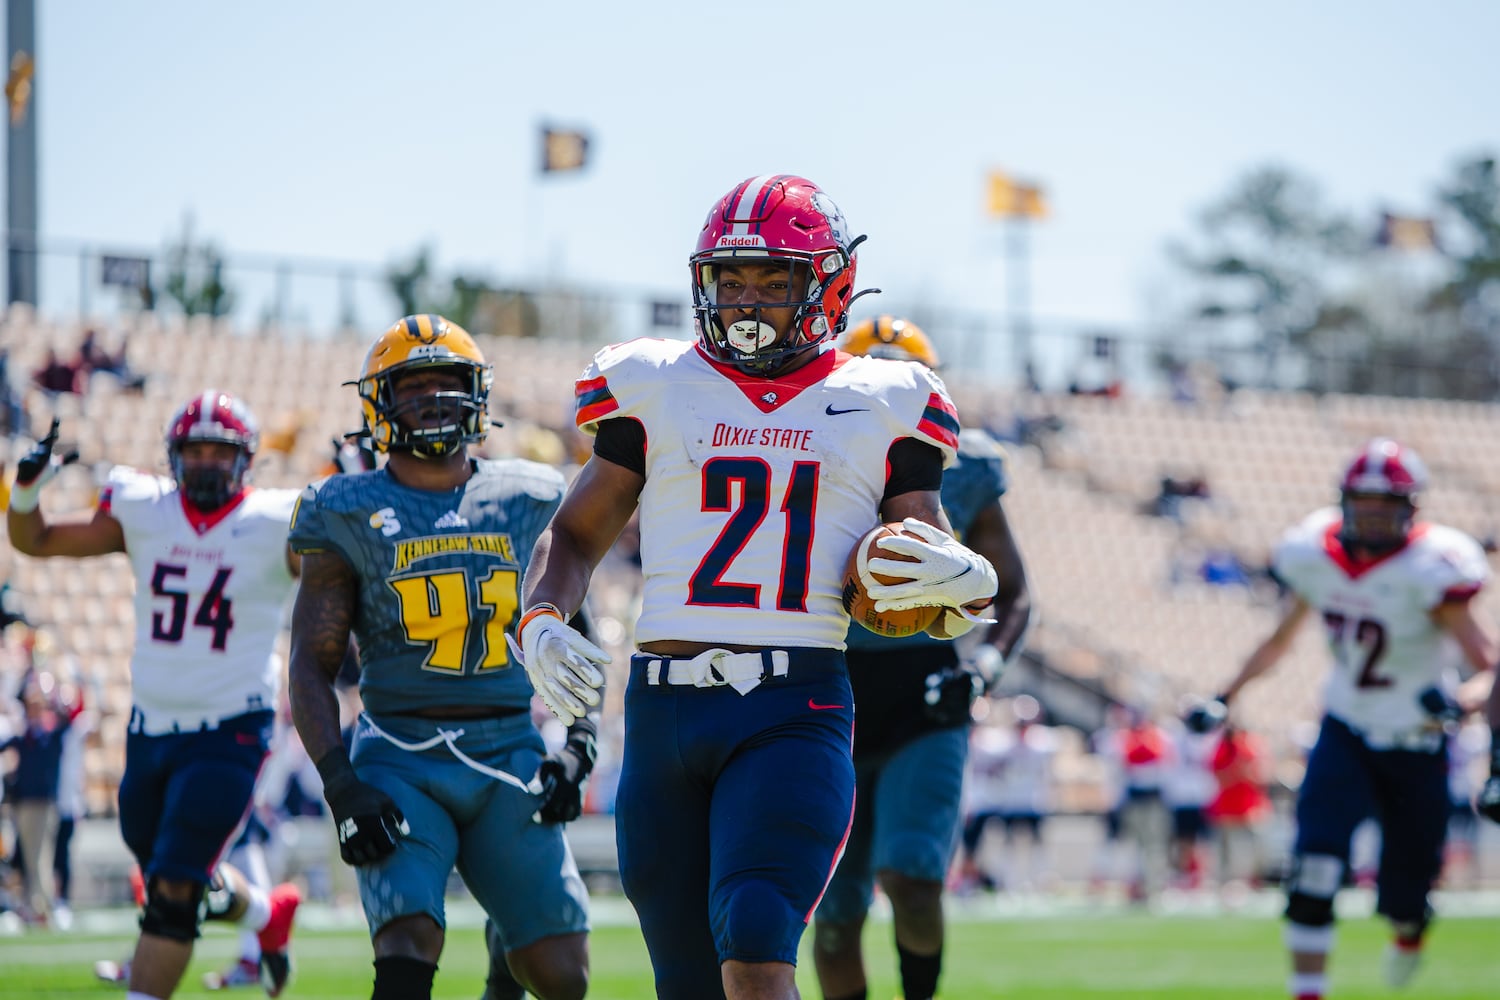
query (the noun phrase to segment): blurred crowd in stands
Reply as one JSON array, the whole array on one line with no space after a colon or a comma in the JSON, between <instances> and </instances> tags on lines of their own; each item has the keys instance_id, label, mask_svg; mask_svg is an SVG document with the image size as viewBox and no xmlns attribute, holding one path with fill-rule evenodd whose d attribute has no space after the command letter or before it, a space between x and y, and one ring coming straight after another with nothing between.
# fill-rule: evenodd
<instances>
[{"instance_id":1,"label":"blurred crowd in stands","mask_svg":"<svg viewBox=\"0 0 1500 1000\"><path fill-rule=\"evenodd\" d=\"M1237 719L1215 734L1190 734L1163 701L1144 706L1101 688L1098 697L1113 703L1104 725L1092 730L1027 693L977 703L965 797L965 825L950 881L958 893L1046 891L1060 885L1063 851L1087 850L1086 880L1095 890L1146 903L1168 890L1209 890L1231 902L1279 873L1286 817L1299 766ZM85 755L99 745L101 725L123 729L126 719L101 710L101 678L58 642L59 620L28 620L26 598L0 579L0 909L33 926L67 927L75 891L78 824L112 814L109 796L85 798ZM1238 588L1268 602L1277 592L1260 552L1248 550L1212 527L1235 513L1217 478L1197 465L1143 470L1159 484L1155 495L1132 498L1130 516L1177 531L1175 544L1159 569L1158 598L1185 587ZM300 877L312 899L352 900L354 886L337 854L318 779L282 709L274 754L262 777L247 838L264 850L273 880ZM73 347L48 347L34 370L12 372L10 351L0 343L0 431L13 442L0 450L0 508L13 476L3 461L30 446L33 427L45 426L56 397L88 395L104 379L117 391L140 395L175 359L130 356L128 337L85 327ZM373 456L356 442L334 439L330 457L323 408L342 407L350 430L358 423L349 399L334 396L345 371L326 373L328 399L266 412L258 473L279 485L293 485L311 449L323 456L317 474L370 466ZM1076 427L1063 398L1030 391L1012 406L979 411L977 423L1014 449L1038 455L1041 469L1067 469ZM638 538L628 527L596 577L590 600L600 645L627 663L639 595ZM588 454L588 442L571 427L565 398L549 418L512 414L484 446L486 454L517 454L574 472ZM1453 883L1481 882L1469 799L1488 736L1476 722L1453 738ZM598 760L587 789L586 814L610 814L618 775L624 683L609 684ZM1170 399L1185 407L1220 402L1231 390L1208 369L1184 366L1170 380ZM1100 405L1121 406L1127 390L1106 353L1079 374L1070 394L1105 397ZM1055 841L1051 820L1061 814L1096 821L1096 834L1083 844ZM538 711L536 719L550 745L561 745L564 733L547 712ZM346 722L359 712L352 674L340 688ZM85 455L88 462L132 457ZM96 897L118 901L105 886ZM1368 844L1356 857L1374 858Z\"/></svg>"}]
</instances>

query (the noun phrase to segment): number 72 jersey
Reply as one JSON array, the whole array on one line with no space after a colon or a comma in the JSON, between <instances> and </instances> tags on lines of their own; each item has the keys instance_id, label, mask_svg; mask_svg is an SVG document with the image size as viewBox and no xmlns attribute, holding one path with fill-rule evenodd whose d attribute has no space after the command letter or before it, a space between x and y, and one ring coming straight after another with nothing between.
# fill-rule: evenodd
<instances>
[{"instance_id":1,"label":"number 72 jersey","mask_svg":"<svg viewBox=\"0 0 1500 1000\"><path fill-rule=\"evenodd\" d=\"M286 532L297 493L293 490L248 489L227 507L209 516L189 513L173 480L116 466L101 492L100 507L120 523L134 575L136 632L131 665L133 699L148 733L171 731L173 722L192 727L256 709L275 709L280 680L274 647L295 580L287 564Z\"/></svg>"},{"instance_id":2,"label":"number 72 jersey","mask_svg":"<svg viewBox=\"0 0 1500 1000\"><path fill-rule=\"evenodd\" d=\"M1289 588L1320 613L1336 664L1325 686L1326 712L1365 734L1374 742L1397 739L1421 729L1429 720L1417 702L1420 692L1433 685L1452 686L1463 652L1430 614L1442 601L1471 599L1486 583L1490 574L1482 549L1472 538L1454 529L1431 523L1417 523L1404 547L1372 563L1353 564L1337 539L1342 517L1336 507L1315 512L1287 534L1274 553L1273 570Z\"/></svg>"}]
</instances>

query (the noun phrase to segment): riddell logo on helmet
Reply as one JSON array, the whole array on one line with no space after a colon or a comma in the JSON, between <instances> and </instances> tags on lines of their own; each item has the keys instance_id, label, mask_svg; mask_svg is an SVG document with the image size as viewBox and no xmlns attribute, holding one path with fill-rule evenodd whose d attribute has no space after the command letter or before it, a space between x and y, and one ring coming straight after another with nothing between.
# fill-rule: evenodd
<instances>
[{"instance_id":1,"label":"riddell logo on helmet","mask_svg":"<svg viewBox=\"0 0 1500 1000\"><path fill-rule=\"evenodd\" d=\"M753 235L724 235L719 237L716 246L720 248L733 247L766 247L766 242L762 236L755 234Z\"/></svg>"}]
</instances>

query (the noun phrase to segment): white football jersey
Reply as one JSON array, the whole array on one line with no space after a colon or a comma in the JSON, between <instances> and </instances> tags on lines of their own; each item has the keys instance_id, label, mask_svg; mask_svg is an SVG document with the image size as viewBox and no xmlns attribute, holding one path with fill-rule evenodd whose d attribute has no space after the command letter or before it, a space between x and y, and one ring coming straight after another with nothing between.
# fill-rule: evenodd
<instances>
[{"instance_id":1,"label":"white football jersey","mask_svg":"<svg viewBox=\"0 0 1500 1000\"><path fill-rule=\"evenodd\" d=\"M968 769L967 812L993 811L1003 814L1027 814L1046 815L1050 812L1054 762L1060 741L1051 726L1031 725L1022 730L991 727L976 727L970 743Z\"/></svg>"},{"instance_id":2,"label":"white football jersey","mask_svg":"<svg viewBox=\"0 0 1500 1000\"><path fill-rule=\"evenodd\" d=\"M1164 802L1171 808L1199 808L1208 806L1218 794L1219 786L1211 766L1220 740L1218 733L1197 734L1180 729L1171 733L1174 746L1173 760L1164 770L1161 783L1161 794Z\"/></svg>"},{"instance_id":3,"label":"white football jersey","mask_svg":"<svg viewBox=\"0 0 1500 1000\"><path fill-rule=\"evenodd\" d=\"M876 525L887 479L887 451L899 439L913 437L940 449L946 466L955 462L959 427L955 410L940 380L920 364L852 356L831 350L782 378L756 378L710 361L692 341L638 340L601 350L577 384L577 423L590 434L601 420L632 417L644 426L646 481L640 501L640 540L645 595L635 641L680 640L759 646L843 647L848 620L840 599L844 566L857 541Z\"/></svg>"},{"instance_id":4,"label":"white football jersey","mask_svg":"<svg viewBox=\"0 0 1500 1000\"><path fill-rule=\"evenodd\" d=\"M191 729L257 708L275 709L280 680L273 651L294 579L287 564L287 533L297 490L249 489L232 505L209 516L189 515L174 480L116 466L102 490L100 505L121 524L135 579L136 638L131 663L133 698L146 733L171 732L175 726Z\"/></svg>"},{"instance_id":5,"label":"white football jersey","mask_svg":"<svg viewBox=\"0 0 1500 1000\"><path fill-rule=\"evenodd\" d=\"M1455 640L1432 619L1431 612L1443 601L1473 597L1489 579L1489 569L1480 545L1460 531L1436 524L1417 523L1406 546L1374 562L1356 566L1337 540L1342 515L1336 507L1313 513L1282 540L1273 557L1273 569L1289 588L1321 614L1335 662L1325 686L1325 711L1364 734L1372 746L1401 741L1419 732L1430 719L1417 702L1419 693L1434 684L1452 692L1463 655Z\"/></svg>"}]
</instances>

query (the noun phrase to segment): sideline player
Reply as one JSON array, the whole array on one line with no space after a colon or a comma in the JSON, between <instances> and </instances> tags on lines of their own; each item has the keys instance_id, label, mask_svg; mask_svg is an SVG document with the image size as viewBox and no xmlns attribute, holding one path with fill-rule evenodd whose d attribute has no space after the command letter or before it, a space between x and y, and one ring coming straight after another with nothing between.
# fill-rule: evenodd
<instances>
[{"instance_id":1,"label":"sideline player","mask_svg":"<svg viewBox=\"0 0 1500 1000\"><path fill-rule=\"evenodd\" d=\"M246 817L257 772L267 754L280 678L272 658L283 606L301 565L284 540L296 491L250 488L246 477L258 443L257 423L247 406L227 393L209 389L177 409L165 436L171 479L117 466L110 472L94 512L48 519L39 510L40 490L76 453L54 455L58 423L19 464L7 520L11 545L26 556L79 558L126 552L135 577L136 638L130 666L133 700L119 800L121 834L145 875L145 896L140 935L127 972L131 1000L171 997L189 961L202 918L235 921L260 933L262 985L275 997L291 974L286 945L300 896L289 882L265 894L230 866L216 863Z\"/></svg>"},{"instance_id":2,"label":"sideline player","mask_svg":"<svg viewBox=\"0 0 1500 1000\"><path fill-rule=\"evenodd\" d=\"M961 663L955 644L923 635L902 639L880 637L855 624L848 630L846 658L859 722L855 729L856 812L845 853L818 908L814 931L814 955L820 986L827 1000L863 1000L867 989L860 937L877 881L890 902L904 998L926 1000L936 993L944 947L943 882L957 837L972 699L994 688L1005 663L1018 654L1031 609L1023 563L999 500L1009 485L1003 450L982 430L963 430L959 435L957 464L943 472L941 491L942 508L964 542L991 562L1000 581L993 614L997 621ZM839 343L851 355L915 362L936 371L940 359L925 332L907 320L884 316L854 324Z\"/></svg>"},{"instance_id":3,"label":"sideline player","mask_svg":"<svg viewBox=\"0 0 1500 1000\"><path fill-rule=\"evenodd\" d=\"M880 521L899 521L922 536L885 538L883 545L916 561L872 560L872 570L909 578L911 582L869 589L878 609L945 606L933 630L966 631L996 594L997 576L987 560L952 537L939 500L942 468L955 460L960 426L941 380L920 364L854 357L832 350L854 295L856 245L830 196L805 178L783 174L751 177L711 207L690 260L698 341L643 339L601 350L577 384L577 425L595 438L594 451L536 545L524 586L526 612L518 628L528 672L548 707L565 722L598 703L604 654L569 627L596 567L638 507L644 589L625 701L625 747L615 806L621 881L639 916L661 999L791 1000L799 941L837 861L853 812L852 698L842 652L849 619L841 604L843 568L857 541Z\"/></svg>"},{"instance_id":4,"label":"sideline player","mask_svg":"<svg viewBox=\"0 0 1500 1000\"><path fill-rule=\"evenodd\" d=\"M355 865L375 957L374 1000L419 1000L429 997L445 938L444 890L454 865L494 923L516 982L544 1000L577 1000L585 995L588 980L586 892L555 813L564 797L575 796L594 759L595 724L587 717L572 728L562 754L547 760L541 735L531 721L531 685L512 660L505 637L519 611L519 584L536 536L552 515L565 488L561 473L534 462L474 460L465 447L486 437L492 370L467 332L439 316L418 314L398 321L372 343L358 382L366 435L387 460L378 470L332 476L305 490L293 517L290 542L303 555L305 581L294 609L290 675L292 718L322 778L345 862ZM350 752L343 747L334 685L352 634L358 643L362 705Z\"/></svg>"},{"instance_id":5,"label":"sideline player","mask_svg":"<svg viewBox=\"0 0 1500 1000\"><path fill-rule=\"evenodd\" d=\"M1325 712L1298 796L1292 873L1288 881L1286 944L1292 959L1291 994L1299 1000L1319 999L1327 992L1326 962L1334 941L1334 898L1345 877L1354 829L1366 816L1376 816L1383 834L1377 878L1377 911L1391 922L1395 937L1383 958L1388 984L1402 986L1415 974L1431 914L1427 896L1440 871L1449 812L1445 723L1456 715L1457 668L1465 662L1475 673L1492 669L1497 649L1492 628L1478 617L1472 600L1490 576L1482 549L1473 539L1451 528L1416 520L1418 496L1427 485L1427 471L1415 453L1386 438L1368 442L1342 475L1339 507L1317 511L1288 533L1273 554L1273 570L1290 590L1290 603L1273 632L1254 650L1219 699L1228 705L1246 684L1270 670L1285 654L1299 628L1314 614L1321 618L1336 663L1325 684Z\"/></svg>"}]
</instances>

